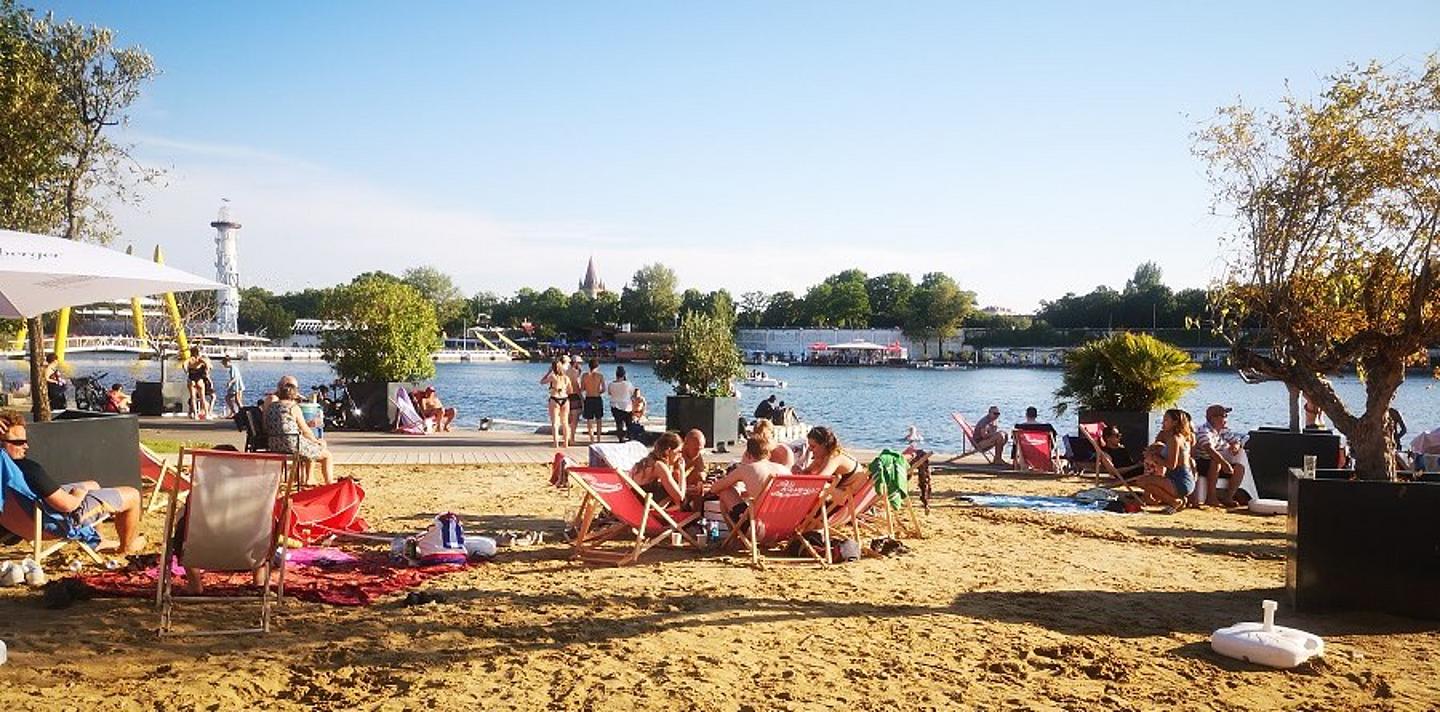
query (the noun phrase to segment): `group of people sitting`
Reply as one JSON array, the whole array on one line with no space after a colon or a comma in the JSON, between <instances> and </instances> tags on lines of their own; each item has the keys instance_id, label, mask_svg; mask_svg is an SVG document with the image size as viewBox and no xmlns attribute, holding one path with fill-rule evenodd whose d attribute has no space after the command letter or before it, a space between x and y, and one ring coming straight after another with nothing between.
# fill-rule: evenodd
<instances>
[{"instance_id":1,"label":"group of people sitting","mask_svg":"<svg viewBox=\"0 0 1440 712\"><path fill-rule=\"evenodd\" d=\"M589 443L599 443L603 432L607 399L619 442L640 438L645 432L643 422L649 405L640 389L627 379L625 366L617 366L614 379L608 382L599 368L599 359L590 358L587 370L582 371L582 360L580 356L557 357L540 381L547 394L547 410L554 448L574 446L580 419L584 419Z\"/></svg>"}]
</instances>

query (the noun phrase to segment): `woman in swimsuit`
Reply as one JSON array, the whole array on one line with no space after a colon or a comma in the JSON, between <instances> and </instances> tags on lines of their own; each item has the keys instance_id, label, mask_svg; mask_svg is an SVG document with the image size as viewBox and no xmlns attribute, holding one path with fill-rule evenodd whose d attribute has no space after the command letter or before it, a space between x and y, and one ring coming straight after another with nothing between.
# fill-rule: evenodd
<instances>
[{"instance_id":1,"label":"woman in swimsuit","mask_svg":"<svg viewBox=\"0 0 1440 712\"><path fill-rule=\"evenodd\" d=\"M770 420L763 419L756 422L752 432L753 436L761 438L765 442L767 455L765 459L788 468L793 468L795 464L795 457L789 446L777 441L774 424ZM742 456L742 463L749 457L747 449L747 454Z\"/></svg>"},{"instance_id":2,"label":"woman in swimsuit","mask_svg":"<svg viewBox=\"0 0 1440 712\"><path fill-rule=\"evenodd\" d=\"M540 382L546 386L548 395L547 406L549 418L552 429L552 443L555 448L571 445L571 434L569 428L569 396L572 389L569 377L561 360L556 359Z\"/></svg>"},{"instance_id":3,"label":"woman in swimsuit","mask_svg":"<svg viewBox=\"0 0 1440 712\"><path fill-rule=\"evenodd\" d=\"M651 452L635 464L630 473L632 480L644 491L652 496L657 503L678 503L684 501L682 441L676 433L666 432L661 435L654 445Z\"/></svg>"},{"instance_id":4,"label":"woman in swimsuit","mask_svg":"<svg viewBox=\"0 0 1440 712\"><path fill-rule=\"evenodd\" d=\"M1184 508L1186 499L1195 488L1197 481L1191 456L1195 438L1189 414L1180 409L1170 409L1164 412L1161 431L1157 437L1157 442L1161 447L1161 457L1164 470L1163 474L1146 473L1132 482L1144 492L1150 502L1165 505L1167 511L1173 512Z\"/></svg>"},{"instance_id":5,"label":"woman in swimsuit","mask_svg":"<svg viewBox=\"0 0 1440 712\"><path fill-rule=\"evenodd\" d=\"M827 427L820 426L811 429L807 435L807 448L809 452L809 461L801 471L801 474L829 477L836 488L842 490L862 468L859 462L844 451L832 430Z\"/></svg>"},{"instance_id":6,"label":"woman in swimsuit","mask_svg":"<svg viewBox=\"0 0 1440 712\"><path fill-rule=\"evenodd\" d=\"M187 385L189 396L189 417L203 420L208 418L210 413L207 385L210 379L210 364L207 358L201 354L199 347L191 347L190 356L185 363L187 378Z\"/></svg>"}]
</instances>

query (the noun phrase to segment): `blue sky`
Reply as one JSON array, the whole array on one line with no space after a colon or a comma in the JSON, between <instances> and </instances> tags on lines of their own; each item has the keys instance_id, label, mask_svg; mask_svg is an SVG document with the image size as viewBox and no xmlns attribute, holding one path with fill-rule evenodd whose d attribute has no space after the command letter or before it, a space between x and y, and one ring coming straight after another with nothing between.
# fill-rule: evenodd
<instances>
[{"instance_id":1,"label":"blue sky","mask_svg":"<svg viewBox=\"0 0 1440 712\"><path fill-rule=\"evenodd\" d=\"M1271 107L1286 88L1307 97L1325 74L1355 60L1416 65L1440 47L1440 6L1432 2L989 3L972 7L958 2L513 2L483 3L39 3L36 8L117 30L119 44L144 46L164 72L135 108L127 132L143 161L168 168L167 180L138 208L118 211L125 243L164 245L172 263L208 274L213 251L208 225L223 195L241 222L241 279L274 290L333 284L361 271L432 264L453 275L463 290L509 294L521 286L573 288L592 253L603 277L616 290L643 264L659 261L677 269L683 287L802 291L830 273L857 266L871 273L945 271L978 294L981 303L1029 312L1040 300L1124 282L1139 261L1156 260L1173 286L1203 286L1220 270L1218 240L1232 224L1210 214L1210 190L1190 135L1217 106L1237 100Z\"/></svg>"}]
</instances>

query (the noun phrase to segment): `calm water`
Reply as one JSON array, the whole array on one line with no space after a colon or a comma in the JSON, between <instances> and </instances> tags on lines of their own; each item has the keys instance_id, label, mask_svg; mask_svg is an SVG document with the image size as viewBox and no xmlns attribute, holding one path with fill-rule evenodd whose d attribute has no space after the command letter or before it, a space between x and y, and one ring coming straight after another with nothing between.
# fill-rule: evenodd
<instances>
[{"instance_id":1,"label":"calm water","mask_svg":"<svg viewBox=\"0 0 1440 712\"><path fill-rule=\"evenodd\" d=\"M1025 406L1035 405L1046 417L1061 376L1056 370L992 368L962 371L931 371L904 369L775 367L766 369L771 376L788 382L782 390L741 387L741 412L748 415L760 400L773 393L799 410L804 422L834 426L843 442L871 449L899 444L909 424L919 426L929 446L945 451L959 450L960 436L948 414L958 410L975 421L992 402L1001 408L1005 423L1021 420ZM537 363L439 364L434 382L446 404L459 407L461 426L473 426L482 417L539 422L545 420L544 392L538 382L547 366ZM1286 389L1279 383L1246 385L1230 372L1203 372L1195 375L1199 385L1182 399L1180 406L1199 416L1210 402L1233 406L1232 426L1240 429L1287 424ZM1431 378L1412 373L1411 380L1401 387L1396 400L1412 431L1440 426L1440 394ZM295 373L307 393L310 386L329 382L334 376L326 363L240 363L252 395L268 390L284 373ZM131 389L135 380L154 380L159 372L156 363L94 357L72 360L75 376L107 370L107 383L118 382ZM627 364L628 377L644 391L656 416L663 415L664 398L672 389L657 379L648 365ZM1363 385L1351 376L1339 381L1341 396L1354 407L1363 401ZM0 364L7 384L25 379L24 362L12 361ZM1053 420L1063 432L1074 432L1074 412ZM167 366L167 377L178 380L180 370ZM601 366L607 378L613 377L615 365ZM224 369L217 364L217 381L223 385Z\"/></svg>"}]
</instances>

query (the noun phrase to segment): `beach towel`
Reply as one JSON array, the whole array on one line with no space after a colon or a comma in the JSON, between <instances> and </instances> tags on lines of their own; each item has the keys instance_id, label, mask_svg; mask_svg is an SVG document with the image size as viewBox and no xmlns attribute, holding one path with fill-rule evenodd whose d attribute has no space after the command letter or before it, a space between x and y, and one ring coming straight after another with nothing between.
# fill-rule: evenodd
<instances>
[{"instance_id":1,"label":"beach towel","mask_svg":"<svg viewBox=\"0 0 1440 712\"><path fill-rule=\"evenodd\" d=\"M407 391L401 386L397 386L392 398L392 402L396 410L396 417L393 431L402 433L422 435L426 434L425 421L415 409L414 405Z\"/></svg>"},{"instance_id":2,"label":"beach towel","mask_svg":"<svg viewBox=\"0 0 1440 712\"><path fill-rule=\"evenodd\" d=\"M994 508L1015 509L1023 509L1058 514L1089 514L1103 511L1106 503L1102 501L1083 501L1067 497L1032 496L1024 495L970 495L965 498L976 505Z\"/></svg>"},{"instance_id":3,"label":"beach towel","mask_svg":"<svg viewBox=\"0 0 1440 712\"><path fill-rule=\"evenodd\" d=\"M336 549L299 549L292 551L286 568L285 597L340 606L368 606L385 596L416 587L430 579L466 569L466 564L409 567L391 563L387 552L350 553ZM77 577L99 595L113 597L154 598L159 571L158 556L151 556L145 565L84 575ZM250 572L206 572L204 597L227 598L254 597L256 591ZM174 565L173 576L183 576L183 570ZM132 561L139 563L142 557L132 557Z\"/></svg>"},{"instance_id":4,"label":"beach towel","mask_svg":"<svg viewBox=\"0 0 1440 712\"><path fill-rule=\"evenodd\" d=\"M360 510L365 494L357 481L351 478L344 478L332 484L312 488L292 494L289 521L285 523L284 532L289 538L308 544L313 544L332 534L359 533L367 530L368 526L360 516ZM281 503L277 502L275 513L276 518L283 516Z\"/></svg>"},{"instance_id":5,"label":"beach towel","mask_svg":"<svg viewBox=\"0 0 1440 712\"><path fill-rule=\"evenodd\" d=\"M887 494L890 500L891 509L899 510L908 494L908 483L909 461L901 454L890 449L885 449L867 466L878 490Z\"/></svg>"}]
</instances>

